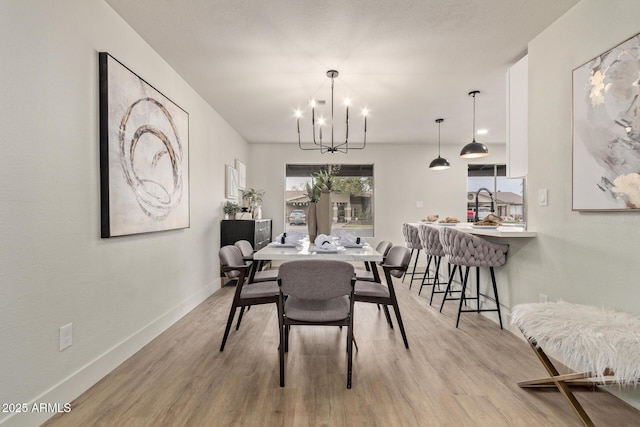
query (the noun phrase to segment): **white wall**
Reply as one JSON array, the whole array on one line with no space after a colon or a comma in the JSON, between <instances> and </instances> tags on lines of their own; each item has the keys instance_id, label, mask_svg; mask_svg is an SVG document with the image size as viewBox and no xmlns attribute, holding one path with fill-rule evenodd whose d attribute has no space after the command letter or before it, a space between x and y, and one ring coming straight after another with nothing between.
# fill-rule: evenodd
<instances>
[{"instance_id":1,"label":"white wall","mask_svg":"<svg viewBox=\"0 0 640 427\"><path fill-rule=\"evenodd\" d=\"M538 292L547 293L552 301L561 298L567 301L608 306L640 315L640 288L637 284L637 277L640 270L637 257L640 252L640 215L636 213L587 213L573 212L571 203L572 139L571 130L572 70L631 36L639 31L640 2L633 0L583 0L529 44L529 168L528 191L529 200L535 200L539 189L549 188L549 207L539 207L535 204L529 204L529 224L540 234L535 243L529 247L531 261L520 266L522 273L522 292L517 295L514 302L536 301Z\"/></svg>"},{"instance_id":2,"label":"white wall","mask_svg":"<svg viewBox=\"0 0 640 427\"><path fill-rule=\"evenodd\" d=\"M510 267L518 270L518 284L514 289L512 304L537 301L539 292L547 294L551 300L562 299L566 301L610 307L640 315L640 287L637 279L640 273L638 258L640 251L640 213L580 213L571 211L572 136L571 129L572 70L640 31L640 3L636 0L583 0L529 44L529 167L528 194L529 200L535 200L539 189L549 188L549 207L539 207L535 204L529 204L529 226L538 232L538 238L522 249L521 262ZM635 392L635 406L640 408L640 392Z\"/></svg>"},{"instance_id":3,"label":"white wall","mask_svg":"<svg viewBox=\"0 0 640 427\"><path fill-rule=\"evenodd\" d=\"M453 215L462 221L466 220L467 204L467 161L459 158L459 151L466 142L459 145L442 145L442 156L450 162L452 167L443 171L433 171L428 168L429 163L437 156L437 144L370 144L363 150L354 150L347 153L324 154L300 150L296 144L250 144L251 174L248 185L265 189L266 193L263 199L263 218L273 218L273 235L281 233L284 225L285 164L289 163L312 164L334 163L357 164L374 164L374 217L374 245L381 240L389 240L396 244L404 244L401 228L402 222L415 222L431 214L439 214L442 218ZM505 163L505 144L489 144L490 157L482 159L474 159L474 163ZM416 201L423 201L423 208L416 208Z\"/></svg>"},{"instance_id":4,"label":"white wall","mask_svg":"<svg viewBox=\"0 0 640 427\"><path fill-rule=\"evenodd\" d=\"M101 0L12 0L0 2L0 136L2 151L0 159L0 367L0 402L69 402L218 288L219 223L224 192L224 164L233 164L235 158L248 159L248 144L201 99L112 9ZM107 51L190 113L190 167L191 229L108 239L100 239L98 80L98 51ZM60 353L58 347L58 327L73 322L73 346ZM7 425L36 425L53 414L13 416ZM0 423L9 415L1 413Z\"/></svg>"}]
</instances>

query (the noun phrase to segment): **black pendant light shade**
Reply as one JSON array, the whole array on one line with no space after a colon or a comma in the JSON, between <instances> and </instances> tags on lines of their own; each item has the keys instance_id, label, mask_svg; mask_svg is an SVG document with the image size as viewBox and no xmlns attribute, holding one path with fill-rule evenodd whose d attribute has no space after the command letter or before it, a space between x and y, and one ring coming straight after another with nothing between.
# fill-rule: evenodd
<instances>
[{"instance_id":1,"label":"black pendant light shade","mask_svg":"<svg viewBox=\"0 0 640 427\"><path fill-rule=\"evenodd\" d=\"M488 149L483 143L476 142L475 137L476 132L475 127L475 96L481 92L477 91L471 91L468 95L473 97L473 138L472 142L468 144L463 147L460 153L460 157L465 158L475 158L484 157L488 156Z\"/></svg>"},{"instance_id":2,"label":"black pendant light shade","mask_svg":"<svg viewBox=\"0 0 640 427\"><path fill-rule=\"evenodd\" d=\"M444 158L440 157L440 125L445 119L436 119L436 123L438 123L438 157L430 163L429 168L435 170L444 170L450 168L450 163Z\"/></svg>"}]
</instances>

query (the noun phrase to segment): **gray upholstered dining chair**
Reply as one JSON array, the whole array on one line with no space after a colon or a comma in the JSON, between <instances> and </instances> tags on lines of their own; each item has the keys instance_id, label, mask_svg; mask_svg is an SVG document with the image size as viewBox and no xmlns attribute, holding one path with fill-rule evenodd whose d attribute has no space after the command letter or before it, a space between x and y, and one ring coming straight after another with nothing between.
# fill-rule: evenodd
<instances>
[{"instance_id":1,"label":"gray upholstered dining chair","mask_svg":"<svg viewBox=\"0 0 640 427\"><path fill-rule=\"evenodd\" d=\"M359 269L355 269L356 279L363 281L372 281L379 282L381 281L380 277L377 273L376 263L371 261L365 263L365 270ZM389 251L393 245L390 241L382 241L378 243L375 249L378 253L382 254L383 260L379 264L383 264L386 257Z\"/></svg>"},{"instance_id":2,"label":"gray upholstered dining chair","mask_svg":"<svg viewBox=\"0 0 640 427\"><path fill-rule=\"evenodd\" d=\"M351 388L352 378L353 320L353 289L355 281L353 265L343 261L323 260L299 260L284 263L280 266L278 283L280 287L278 307L280 334L279 356L280 368L280 386L284 388L285 380L285 352L288 352L288 337L290 326L301 325L347 326L347 388Z\"/></svg>"},{"instance_id":3,"label":"gray upholstered dining chair","mask_svg":"<svg viewBox=\"0 0 640 427\"><path fill-rule=\"evenodd\" d=\"M254 249L251 243L247 240L238 240L234 245L239 248L246 263L250 265L248 276L248 283L271 281L275 281L278 276L278 272L277 268L264 270L261 269L261 262L254 260L253 256L254 252Z\"/></svg>"},{"instance_id":4,"label":"gray upholstered dining chair","mask_svg":"<svg viewBox=\"0 0 640 427\"><path fill-rule=\"evenodd\" d=\"M354 297L356 302L362 302L373 303L385 306L385 308L392 305L401 332L405 347L409 347L393 283L393 278L400 278L408 268L411 257L411 253L409 249L403 246L394 246L389 251L382 266L385 276L386 284L368 281L356 281L355 286ZM390 327L393 327L388 311L386 308L385 313Z\"/></svg>"},{"instance_id":5,"label":"gray upholstered dining chair","mask_svg":"<svg viewBox=\"0 0 640 427\"><path fill-rule=\"evenodd\" d=\"M246 264L242 256L240 249L233 245L227 245L220 249L219 254L221 269L228 278L237 279L236 288L220 349L222 352L224 349L237 308L241 308L236 330L239 328L245 308L254 305L273 303L277 304L279 292L277 281L273 281L252 283L245 283L245 278L250 266Z\"/></svg>"},{"instance_id":6,"label":"gray upholstered dining chair","mask_svg":"<svg viewBox=\"0 0 640 427\"><path fill-rule=\"evenodd\" d=\"M443 227L439 230L441 243L448 261L455 266L449 279L440 308L441 312L446 300L460 300L456 323L458 328L461 312L484 312L493 311L497 312L500 326L502 330L502 323L499 298L496 282L494 268L502 266L506 263L509 245L495 243L473 235L447 227ZM489 268L492 284L496 309L480 309L480 296L487 296L480 293L480 267ZM453 276L456 268L462 269L462 267L466 267L461 291L460 298L453 298L449 292ZM476 295L472 297L466 296L467 283L470 267L476 267ZM476 300L476 309L463 310L462 306L468 300Z\"/></svg>"}]
</instances>

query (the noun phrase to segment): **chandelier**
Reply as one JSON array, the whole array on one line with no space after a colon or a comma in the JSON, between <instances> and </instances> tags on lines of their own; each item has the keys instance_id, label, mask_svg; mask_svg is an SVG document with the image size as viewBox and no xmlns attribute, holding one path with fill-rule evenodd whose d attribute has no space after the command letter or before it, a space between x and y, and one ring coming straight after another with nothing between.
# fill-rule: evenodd
<instances>
[{"instance_id":1,"label":"chandelier","mask_svg":"<svg viewBox=\"0 0 640 427\"><path fill-rule=\"evenodd\" d=\"M324 105L324 101L317 101L313 99L309 102L311 109L311 119L313 139L313 143L301 143L300 120L302 117L302 111L298 109L295 113L298 137L299 147L302 150L318 150L322 153L333 153L338 152L347 153L349 149L364 149L366 146L367 121L368 110L363 107L362 114L364 117L364 139L361 146L354 146L349 144L349 113L350 99L346 97L344 104L346 108L345 117L345 134L343 142L335 142L334 137L334 79L340 74L335 70L329 70L325 73L331 80L331 96L330 141L323 141L323 128L328 122L322 115L316 119L316 105Z\"/></svg>"}]
</instances>

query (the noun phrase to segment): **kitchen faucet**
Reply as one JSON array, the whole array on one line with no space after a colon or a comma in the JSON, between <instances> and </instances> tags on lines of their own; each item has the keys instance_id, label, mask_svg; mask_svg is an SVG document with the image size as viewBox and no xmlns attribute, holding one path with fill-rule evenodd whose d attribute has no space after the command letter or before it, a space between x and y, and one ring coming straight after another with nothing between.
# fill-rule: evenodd
<instances>
[{"instance_id":1,"label":"kitchen faucet","mask_svg":"<svg viewBox=\"0 0 640 427\"><path fill-rule=\"evenodd\" d=\"M486 188L482 187L476 192L475 201L475 222L479 221L478 213L479 205L479 201L478 197L480 192L484 190L484 191L488 193L491 201L491 205L490 209L491 213L494 213L494 205L493 194Z\"/></svg>"}]
</instances>

